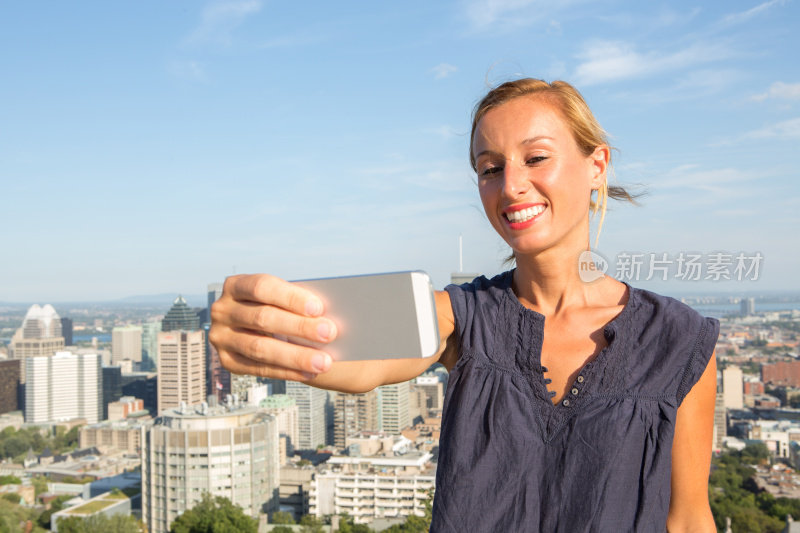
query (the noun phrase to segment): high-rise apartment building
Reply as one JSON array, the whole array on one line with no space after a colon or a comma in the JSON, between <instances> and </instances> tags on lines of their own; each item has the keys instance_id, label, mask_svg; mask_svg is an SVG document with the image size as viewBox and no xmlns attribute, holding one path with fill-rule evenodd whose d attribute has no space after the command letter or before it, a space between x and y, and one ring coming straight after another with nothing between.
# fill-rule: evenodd
<instances>
[{"instance_id":1,"label":"high-rise apartment building","mask_svg":"<svg viewBox=\"0 0 800 533\"><path fill-rule=\"evenodd\" d=\"M19 387L21 374L21 360L0 360L0 414L18 410L19 409L18 400Z\"/></svg>"},{"instance_id":2,"label":"high-rise apartment building","mask_svg":"<svg viewBox=\"0 0 800 533\"><path fill-rule=\"evenodd\" d=\"M314 449L326 443L326 434L325 411L327 396L326 391L295 381L286 381L286 394L295 400L298 408L298 423L299 435L296 447L300 449Z\"/></svg>"},{"instance_id":3,"label":"high-rise apartment building","mask_svg":"<svg viewBox=\"0 0 800 533\"><path fill-rule=\"evenodd\" d=\"M114 327L112 330L112 365L118 365L121 361L128 359L139 364L142 360L142 346L143 328L140 326L129 325L127 326Z\"/></svg>"},{"instance_id":4,"label":"high-rise apartment building","mask_svg":"<svg viewBox=\"0 0 800 533\"><path fill-rule=\"evenodd\" d=\"M724 445L724 440L727 436L727 411L724 404L724 397L723 393L718 392L716 396L714 419L714 423L712 443L712 451L719 451L723 449Z\"/></svg>"},{"instance_id":5,"label":"high-rise apartment building","mask_svg":"<svg viewBox=\"0 0 800 533\"><path fill-rule=\"evenodd\" d=\"M158 335L158 409L160 413L173 408L180 407L182 402L188 405L200 404L206 400L205 375L204 332L200 331L175 331L163 332Z\"/></svg>"},{"instance_id":6,"label":"high-rise apartment building","mask_svg":"<svg viewBox=\"0 0 800 533\"><path fill-rule=\"evenodd\" d=\"M52 306L48 304L42 307L34 303L27 312L22 325L15 333L10 344L10 352L13 358L23 360L29 357L48 357L64 350L65 344L62 332L60 318ZM23 364L20 380L21 384L26 382L26 368Z\"/></svg>"},{"instance_id":7,"label":"high-rise apartment building","mask_svg":"<svg viewBox=\"0 0 800 533\"><path fill-rule=\"evenodd\" d=\"M224 496L243 509L250 516L257 517L260 511L270 512L278 509L277 497L279 484L278 437L277 425L273 417L250 407L230 406L209 407L203 404L194 408L177 409L164 412L155 425L142 429L142 518L151 533L166 533L175 518L199 502L206 491L213 496Z\"/></svg>"},{"instance_id":8,"label":"high-rise apartment building","mask_svg":"<svg viewBox=\"0 0 800 533\"><path fill-rule=\"evenodd\" d=\"M744 397L743 374L741 368L737 366L728 366L723 370L722 375L724 404L727 409L743 409L744 405Z\"/></svg>"},{"instance_id":9,"label":"high-rise apartment building","mask_svg":"<svg viewBox=\"0 0 800 533\"><path fill-rule=\"evenodd\" d=\"M28 379L25 391L25 422L30 423L46 423L84 417L88 423L96 423L102 418L102 382L101 359L98 354L73 354L69 352L60 352L51 357L30 357L25 360L26 372Z\"/></svg>"},{"instance_id":10,"label":"high-rise apartment building","mask_svg":"<svg viewBox=\"0 0 800 533\"><path fill-rule=\"evenodd\" d=\"M181 330L192 331L200 330L200 325L198 317L195 311L190 308L182 296L178 296L170 309L162 321L162 331L165 332Z\"/></svg>"},{"instance_id":11,"label":"high-rise apartment building","mask_svg":"<svg viewBox=\"0 0 800 533\"><path fill-rule=\"evenodd\" d=\"M410 388L409 381L395 384L385 385L378 388L380 399L380 430L387 433L398 435L406 428L411 425L411 421L409 413L409 392Z\"/></svg>"},{"instance_id":12,"label":"high-rise apartment building","mask_svg":"<svg viewBox=\"0 0 800 533\"><path fill-rule=\"evenodd\" d=\"M376 389L365 393L349 394L339 393L336 398L334 412L334 445L339 448L345 448L347 437L362 431L379 431L379 395Z\"/></svg>"},{"instance_id":13,"label":"high-rise apartment building","mask_svg":"<svg viewBox=\"0 0 800 533\"><path fill-rule=\"evenodd\" d=\"M740 312L742 316L750 316L755 314L755 299L751 297L752 298L742 298L740 301Z\"/></svg>"}]
</instances>

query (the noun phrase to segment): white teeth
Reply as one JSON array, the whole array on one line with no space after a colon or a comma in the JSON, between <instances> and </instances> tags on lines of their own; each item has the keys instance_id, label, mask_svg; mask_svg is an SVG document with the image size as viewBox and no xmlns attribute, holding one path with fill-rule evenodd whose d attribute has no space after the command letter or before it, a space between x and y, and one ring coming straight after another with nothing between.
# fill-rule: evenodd
<instances>
[{"instance_id":1,"label":"white teeth","mask_svg":"<svg viewBox=\"0 0 800 533\"><path fill-rule=\"evenodd\" d=\"M507 218L512 222L516 223L523 222L527 221L543 212L545 207L541 205L536 206L507 213Z\"/></svg>"}]
</instances>

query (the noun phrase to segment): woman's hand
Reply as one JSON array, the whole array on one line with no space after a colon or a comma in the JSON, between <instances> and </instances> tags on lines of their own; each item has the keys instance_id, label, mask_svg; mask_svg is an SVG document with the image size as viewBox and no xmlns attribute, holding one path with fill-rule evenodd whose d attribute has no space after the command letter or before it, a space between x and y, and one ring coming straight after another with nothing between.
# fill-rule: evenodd
<instances>
[{"instance_id":1,"label":"woman's hand","mask_svg":"<svg viewBox=\"0 0 800 533\"><path fill-rule=\"evenodd\" d=\"M226 279L221 297L211 307L212 324L209 333L209 340L217 349L222 365L232 373L253 375L288 380L307 381L331 369L332 362L331 356L321 350L288 342L287 338L297 338L324 344L336 338L337 332L335 324L323 316L324 310L321 300L311 292L298 286L268 274L234 275Z\"/></svg>"}]
</instances>

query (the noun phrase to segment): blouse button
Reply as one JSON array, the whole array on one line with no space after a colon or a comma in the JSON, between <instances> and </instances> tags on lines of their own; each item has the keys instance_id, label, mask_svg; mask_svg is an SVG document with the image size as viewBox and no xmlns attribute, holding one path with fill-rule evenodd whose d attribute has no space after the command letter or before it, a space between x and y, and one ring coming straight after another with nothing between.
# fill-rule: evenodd
<instances>
[{"instance_id":1,"label":"blouse button","mask_svg":"<svg viewBox=\"0 0 800 533\"><path fill-rule=\"evenodd\" d=\"M582 375L579 375L577 378L577 382L579 383L583 383L585 379Z\"/></svg>"},{"instance_id":2,"label":"blouse button","mask_svg":"<svg viewBox=\"0 0 800 533\"><path fill-rule=\"evenodd\" d=\"M571 404L570 403L569 399L564 399L562 402L563 406L567 407Z\"/></svg>"},{"instance_id":3,"label":"blouse button","mask_svg":"<svg viewBox=\"0 0 800 533\"><path fill-rule=\"evenodd\" d=\"M578 390L577 388L572 388L571 392L573 395L577 395L579 391Z\"/></svg>"}]
</instances>

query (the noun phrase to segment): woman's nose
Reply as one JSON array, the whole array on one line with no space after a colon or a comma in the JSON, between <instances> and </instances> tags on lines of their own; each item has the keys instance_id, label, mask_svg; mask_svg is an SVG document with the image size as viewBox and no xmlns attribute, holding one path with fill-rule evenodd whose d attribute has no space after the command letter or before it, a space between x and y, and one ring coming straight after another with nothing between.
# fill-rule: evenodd
<instances>
[{"instance_id":1,"label":"woman's nose","mask_svg":"<svg viewBox=\"0 0 800 533\"><path fill-rule=\"evenodd\" d=\"M509 197L517 197L527 192L531 185L527 175L526 169L510 160L504 167L503 184L503 192Z\"/></svg>"}]
</instances>

